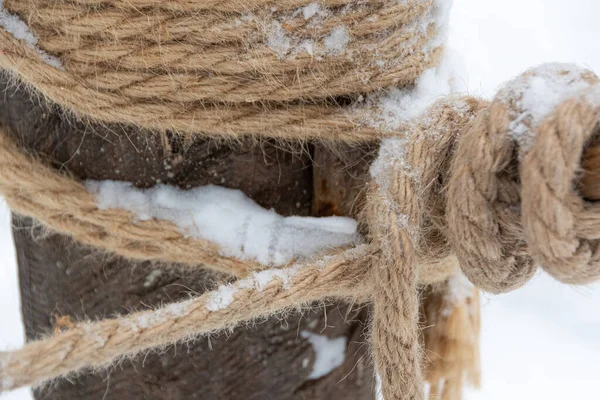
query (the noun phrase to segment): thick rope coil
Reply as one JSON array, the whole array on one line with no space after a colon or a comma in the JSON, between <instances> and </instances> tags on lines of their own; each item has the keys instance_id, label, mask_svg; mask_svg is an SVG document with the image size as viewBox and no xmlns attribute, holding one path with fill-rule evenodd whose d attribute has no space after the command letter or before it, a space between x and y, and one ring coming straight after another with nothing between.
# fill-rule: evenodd
<instances>
[{"instance_id":1,"label":"thick rope coil","mask_svg":"<svg viewBox=\"0 0 600 400\"><path fill-rule=\"evenodd\" d=\"M255 275L196 298L157 309L102 321L81 323L64 332L31 343L16 352L0 353L0 390L32 384L87 368L105 366L125 356L204 333L213 332L318 299L349 298L374 301L373 344L375 361L382 378L383 393L387 400L423 399L423 375L430 380L433 390L455 397L463 383L456 370L447 371L442 389L435 373L423 369L419 335L418 284L443 281L456 273L450 268L445 276L434 273L434 260L458 258L462 271L477 287L494 292L506 291L526 283L538 264L555 277L566 283L587 283L600 278L598 259L600 234L598 229L599 205L581 198L579 177L588 147L600 133L600 88L594 75L584 72L574 78L588 82L551 109L540 123L526 112L524 93L501 92L491 104L471 98L451 98L438 102L417 120L406 127L401 137L385 139L371 171L373 178L363 219L369 233L370 243L340 253L286 269L257 272L271 277L266 280ZM4 175L2 188L9 188L13 204L33 211L52 198L57 208L50 216L62 213L95 213L93 209L73 207L70 203L60 203L61 196L33 195L57 189L43 186L53 172L32 166L32 160L17 155L12 170L19 169L44 176L31 178L37 185L29 185L22 175ZM473 373L473 359L462 359L460 371ZM54 219L39 212L36 216L52 226ZM17 151L2 141L8 155ZM537 69L523 76L539 78ZM532 137L518 136L526 127ZM470 323L474 333L478 329L477 320ZM556 74L561 77L567 72L557 69ZM103 221L90 216L97 224Z\"/></svg>"},{"instance_id":2,"label":"thick rope coil","mask_svg":"<svg viewBox=\"0 0 600 400\"><path fill-rule=\"evenodd\" d=\"M575 78L590 85L556 107L540 126L533 126L530 120L519 121L526 114L522 108L522 94L511 93L513 84L500 91L488 110L483 111L466 131L457 148L448 188L447 216L450 240L465 274L478 288L494 293L505 292L521 286L531 278L539 265L556 278L565 283L582 283L596 280L600 275L597 233L598 204L585 202L575 187L581 168L584 147L597 132L600 110L594 94L598 89L598 78L589 71L583 70ZM508 135L516 129L529 129L535 132L534 143ZM537 76L534 70L515 80L517 84ZM527 124L515 129L515 121ZM566 74L566 70L558 70L557 77Z\"/></svg>"},{"instance_id":3,"label":"thick rope coil","mask_svg":"<svg viewBox=\"0 0 600 400\"><path fill-rule=\"evenodd\" d=\"M244 7L189 1L166 6L158 2L89 2L26 0L7 0L4 7L27 21L38 38L37 46L61 60L64 70L48 65L40 54L5 32L0 34L3 52L0 58L0 66L12 71L51 100L80 115L98 120L133 124L144 128L219 136L260 135L285 138L362 140L375 139L377 130L365 123L368 111L360 103L362 94L377 92L387 88L412 86L424 71L438 64L442 51L438 35L440 27L434 16L438 11L437 0L377 1L329 0L306 12L307 1L287 1L275 8L258 8L244 2Z\"/></svg>"}]
</instances>

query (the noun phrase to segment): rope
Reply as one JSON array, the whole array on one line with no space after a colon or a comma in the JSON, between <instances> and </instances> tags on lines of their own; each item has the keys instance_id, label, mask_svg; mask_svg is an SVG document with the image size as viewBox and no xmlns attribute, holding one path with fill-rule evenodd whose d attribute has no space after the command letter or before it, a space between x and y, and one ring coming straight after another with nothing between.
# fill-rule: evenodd
<instances>
[{"instance_id":1,"label":"rope","mask_svg":"<svg viewBox=\"0 0 600 400\"><path fill-rule=\"evenodd\" d=\"M246 275L248 271L260 268L255 263L224 257L219 254L219 247L213 243L202 239L191 239L182 235L176 225L166 220L156 220L140 221L131 212L117 209L99 209L93 195L88 192L84 185L65 174L58 174L38 161L21 153L5 132L0 131L0 192L4 196L9 207L16 212L33 217L50 229L70 236L82 243L101 249L107 250L133 260L150 260L177 263L194 266L203 265L216 271L238 276Z\"/></svg>"},{"instance_id":2,"label":"rope","mask_svg":"<svg viewBox=\"0 0 600 400\"><path fill-rule=\"evenodd\" d=\"M433 269L426 264L456 255L463 273L478 287L495 292L509 291L527 282L539 264L554 277L566 283L587 283L600 278L598 247L600 237L596 225L600 212L598 204L584 201L576 190L582 157L591 138L597 133L600 113L596 84L563 101L539 126L531 125L536 139L527 147L509 136L512 115L520 115L518 100L507 101L503 92L490 104L473 98L448 98L433 105L421 118L408 126L403 136L385 140L371 171L373 177L362 219L369 230L369 243L307 263L278 270L266 270L202 296L159 308L102 321L80 323L64 332L30 343L15 352L0 353L2 391L36 383L89 368L102 367L145 350L221 330L319 300L337 298L374 302L372 337L374 357L386 399L423 399L422 351L419 342L418 285L446 280L454 271L427 276ZM44 193L53 173L34 164L2 140L3 152L24 163L10 169L27 171L25 176L5 174L2 188L12 187L11 205L19 207L22 201L36 211L42 204L30 203L29 192ZM447 385L440 389L438 378L433 389L455 397L463 383L452 368ZM68 210L76 221L79 210L57 203L56 210ZM85 211L100 225L102 221L92 208ZM472 370L473 360L464 360L464 367ZM25 190L19 198L18 184ZM540 155L555 154L550 159Z\"/></svg>"},{"instance_id":3,"label":"rope","mask_svg":"<svg viewBox=\"0 0 600 400\"><path fill-rule=\"evenodd\" d=\"M178 1L166 6L159 2L86 2L30 0L5 1L5 7L29 23L41 49L58 57L64 65L64 71L48 64L40 54L4 31L0 36L3 53L0 66L13 72L53 101L78 114L95 120L132 124L144 128L217 136L261 135L269 137L355 141L373 140L378 136L375 129L367 124L369 107L360 104L361 95L395 86L410 86L429 68L438 64L442 51L434 18L437 8L436 0L411 0L403 2L381 0L370 2L326 1L315 16L306 18L302 8L308 2L299 0L277 5L277 11L269 8L253 9L251 4L225 6L211 2Z\"/></svg>"},{"instance_id":4,"label":"rope","mask_svg":"<svg viewBox=\"0 0 600 400\"><path fill-rule=\"evenodd\" d=\"M0 131L0 189L11 208L85 244L133 259L201 265L242 278L193 299L95 322L79 322L13 352L0 352L0 392L87 370L101 368L144 351L226 329L320 300L341 299L373 303L372 340L373 355L386 400L424 400L424 379L431 383L430 397L440 394L447 400L458 400L466 375L478 381L477 348L479 316L468 308L477 300L478 288L498 294L524 285L540 266L561 282L581 285L600 278L600 205L582 199L582 193L594 193L596 170L579 180L587 151L599 132L600 100L598 78L587 70L574 77L559 68L550 78L580 82L538 122L522 89L533 79L548 79L538 70L530 71L502 89L491 103L469 97L441 99L415 120L403 124L393 134L371 124L374 105L362 95L376 96L386 88L414 86L425 70L438 65L442 54L436 0L376 1L328 0L318 4L303 0L225 2L214 0L6 0L3 5L22 19L38 38L35 48L0 29L0 67L14 72L21 80L66 109L91 120L132 124L141 128L238 139L242 134L285 139L353 142L381 141L380 154L371 167L371 179L362 216L368 243L278 269L260 271L261 265L223 257L213 242L186 238L167 220L137 221L131 212L100 209L82 184L69 175L57 173L32 156L25 155ZM425 349L439 353L443 360L424 364L419 325L422 286L433 284L433 300L423 314L435 320L434 330L424 335ZM450 285L463 274L474 286L461 301L449 301ZM48 52L63 64L48 63ZM452 312L442 316L439 308L448 306ZM442 340L452 344L436 347Z\"/></svg>"},{"instance_id":5,"label":"rope","mask_svg":"<svg viewBox=\"0 0 600 400\"><path fill-rule=\"evenodd\" d=\"M428 287L423 294L423 306L421 311L425 318L422 329L424 346L426 356L424 369L426 380L430 383L429 400L443 399L448 400L461 399L464 384L468 382L477 388L480 384L479 346L480 314L476 311L480 310L480 299L479 290L470 284L461 276L455 275L448 280Z\"/></svg>"},{"instance_id":6,"label":"rope","mask_svg":"<svg viewBox=\"0 0 600 400\"><path fill-rule=\"evenodd\" d=\"M215 293L209 292L201 296L177 303L173 303L155 310L134 313L125 317L108 319L98 322L85 322L49 338L36 341L13 353L0 353L0 365L2 369L1 390L8 390L29 385L35 385L45 380L56 378L84 368L95 368L106 367L116 360L132 355L150 348L167 345L185 338L190 339L199 334L209 334L225 329L230 329L242 322L266 317L283 310L297 308L315 301L335 297L352 297L358 295L366 274L364 268L357 264L350 251L325 259L322 263L291 268L284 272L289 272L290 280L274 279L265 285L258 287L253 278L238 281L226 289L233 293L230 305L223 308L214 308Z\"/></svg>"}]
</instances>

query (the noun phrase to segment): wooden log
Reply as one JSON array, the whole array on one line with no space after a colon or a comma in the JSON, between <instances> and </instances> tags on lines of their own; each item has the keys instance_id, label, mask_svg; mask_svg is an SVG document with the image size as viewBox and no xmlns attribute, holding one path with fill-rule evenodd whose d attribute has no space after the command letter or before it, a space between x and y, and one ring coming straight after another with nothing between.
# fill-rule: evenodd
<instances>
[{"instance_id":1,"label":"wooden log","mask_svg":"<svg viewBox=\"0 0 600 400\"><path fill-rule=\"evenodd\" d=\"M375 387L374 376L365 342L366 311L343 304L315 304L313 309L237 328L231 333L209 338L202 338L145 354L131 361L127 360L110 369L58 381L34 392L37 399L208 399L315 399L372 399ZM319 156L321 149L308 148L283 150L275 143L264 141L260 143L246 142L233 146L212 140L198 140L186 144L174 136L161 137L130 128L84 124L30 96L21 88L9 87L5 75L0 81L4 95L0 115L0 123L25 148L43 155L58 169L67 169L82 179L111 179L132 181L137 187L149 187L161 182L185 188L209 184L215 184L240 189L264 207L271 208L284 215L310 215L313 196L320 197L319 191L313 192L313 169L310 157ZM44 233L31 219L14 216L13 220L26 336L30 340L56 329L56 316L67 316L73 320L97 319L154 306L204 292L222 278L202 270L127 261L80 245L64 236ZM312 345L300 335L303 330L333 338L346 338L346 358L342 365L320 379L308 379L316 356ZM354 178L348 173L348 183Z\"/></svg>"}]
</instances>

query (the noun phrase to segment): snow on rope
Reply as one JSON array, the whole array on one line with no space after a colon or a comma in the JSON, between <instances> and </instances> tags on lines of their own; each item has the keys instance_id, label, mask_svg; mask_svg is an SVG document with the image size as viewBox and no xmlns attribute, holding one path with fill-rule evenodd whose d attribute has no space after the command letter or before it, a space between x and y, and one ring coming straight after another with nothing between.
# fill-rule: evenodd
<instances>
[{"instance_id":1,"label":"snow on rope","mask_svg":"<svg viewBox=\"0 0 600 400\"><path fill-rule=\"evenodd\" d=\"M216 137L250 135L306 140L311 139L362 141L376 139L379 129L371 123L373 107L371 102L363 102L365 94L376 93L395 87L412 87L424 72L437 66L442 55L451 0L327 0L316 2L304 0L248 0L227 6L220 1L159 1L137 0L132 1L4 0L4 13L15 18L1 20L0 39L3 50L0 67L11 71L46 97L80 116L102 121L126 123L163 132L167 130ZM61 62L64 68L58 68L45 54ZM12 19L19 20L20 31L13 29Z\"/></svg>"},{"instance_id":2,"label":"snow on rope","mask_svg":"<svg viewBox=\"0 0 600 400\"><path fill-rule=\"evenodd\" d=\"M0 390L8 390L80 371L109 365L117 359L170 343L231 328L240 323L327 299L350 299L373 302L374 312L372 331L373 352L385 399L422 398L425 377L436 391L458 393L464 377L457 369L477 378L475 350L478 321L471 312L456 312L457 305L468 310L475 298L469 283L457 275L457 267L476 288L496 293L510 291L528 282L539 266L560 281L572 284L584 284L600 278L598 221L600 210L592 200L600 200L600 194L590 190L586 200L577 189L581 167L600 120L600 84L593 73L566 65L549 65L531 70L505 87L491 103L468 97L449 97L435 103L402 131L402 142L384 142L371 171L373 177L361 218L368 230L367 243L330 251L326 256L305 256L303 261L279 269L259 271L260 265L219 254L217 245L203 238L185 238L175 222L157 219L141 220L128 210L100 207L84 185L21 153L5 134L0 135L0 191L15 211L37 218L47 226L87 243L136 258L157 256L156 249L163 249L176 262L178 252L169 252L164 241L195 249L198 263L219 266L220 270L246 277L202 295L158 308L94 322L81 322L55 335L31 342L18 351L0 353ZM438 362L435 372L422 377L419 337L418 285L445 282L446 290L440 292L439 322L449 326L458 318L470 327L473 340L451 342L464 354L451 364ZM553 88L545 106L530 100L541 87ZM151 200L143 217L165 217L169 212L150 211L161 203ZM532 132L529 141L522 141L523 125ZM450 260L451 268L444 269L440 260ZM441 338L451 332L433 332ZM449 357L456 352L441 349Z\"/></svg>"},{"instance_id":3,"label":"snow on rope","mask_svg":"<svg viewBox=\"0 0 600 400\"><path fill-rule=\"evenodd\" d=\"M596 74L568 65L554 64L532 69L505 86L491 103L470 97L446 97L423 110L447 88L453 87L451 66L441 62L450 0L247 0L239 2L174 0L5 0L0 3L0 64L47 98L82 117L105 122L127 123L156 132L235 138L252 135L273 139L381 142L361 219L367 234L364 240L358 238L353 220L283 218L224 188L206 187L184 192L162 186L142 192L123 182L80 182L21 152L4 131L0 135L0 191L11 208L87 245L129 258L208 267L240 279L179 303L99 321L84 321L12 352L0 352L0 392L103 366L125 357L309 304L314 301L340 298L373 303L372 351L386 400L423 399L426 379L434 392L459 396L465 376L476 382L477 313L466 311L477 299L477 288L499 294L526 284L539 266L563 283L584 284L600 278L599 215L596 166L581 178L586 155L598 133L600 90ZM453 344L438 351L445 358L423 377L419 331L419 286L434 284L441 308L431 314L437 329L428 335ZM449 328L458 321L469 328L469 340L454 340ZM211 214L230 215L228 232L215 231ZM268 234L247 239L256 229ZM126 204L115 193L115 188L129 200ZM228 200L215 207L215 198Z\"/></svg>"}]
</instances>

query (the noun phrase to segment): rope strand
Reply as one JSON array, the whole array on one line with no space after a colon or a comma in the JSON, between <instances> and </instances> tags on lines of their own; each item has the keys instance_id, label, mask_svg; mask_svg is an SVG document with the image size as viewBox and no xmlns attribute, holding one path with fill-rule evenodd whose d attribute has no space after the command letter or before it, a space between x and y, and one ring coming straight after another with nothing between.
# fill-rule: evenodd
<instances>
[{"instance_id":1,"label":"rope strand","mask_svg":"<svg viewBox=\"0 0 600 400\"><path fill-rule=\"evenodd\" d=\"M471 98L450 98L434 104L423 117L409 125L403 136L384 140L378 158L370 169L373 178L363 218L370 236L370 243L290 269L259 272L270 277L264 286L252 277L194 299L106 321L80 324L75 328L1 356L3 390L36 383L85 368L106 366L119 358L188 338L192 335L211 333L324 298L356 298L374 303L372 337L375 360L387 400L423 399L422 351L419 342L418 285L442 281L456 273L453 269L436 270L442 259L458 258L462 271L478 287L499 293L523 285L536 270L532 266L539 264L559 280L569 283L588 283L600 278L598 221L600 217L600 206L584 201L576 190L579 169L590 139L597 135L600 116L599 88L595 84L565 100L538 126L532 126L536 139L528 146L520 145L506 135L515 103L497 97L491 104ZM121 210L98 210L82 185L24 157L3 133L0 137L0 188L14 208L44 221L51 227L71 234L78 239L94 238L88 243L120 252L129 246L110 248L119 237L132 247L147 240L148 246L160 246L164 238L175 240L160 220L141 225ZM201 257L215 257L212 262L223 270L236 271L235 262L185 243ZM442 389L437 379L434 388L454 397L464 382L451 373ZM145 258L158 253L150 247L136 247L136 257ZM557 153L550 164L541 155ZM177 256L176 252L163 254L164 259Z\"/></svg>"},{"instance_id":2,"label":"rope strand","mask_svg":"<svg viewBox=\"0 0 600 400\"><path fill-rule=\"evenodd\" d=\"M265 318L275 313L302 307L312 302L337 297L348 299L364 295L367 269L360 265L355 254L361 255L363 251L359 248L320 260L315 264L293 266L283 270L267 283L251 277L194 298L164 306L155 310L144 311L117 318L107 319L97 322L84 322L51 337L31 342L18 351L0 353L0 392L26 386L30 386L80 370L106 367L123 358L133 356L140 352L204 334L217 333L224 329L230 329L242 322ZM223 303L223 292L228 293L228 303Z\"/></svg>"},{"instance_id":3,"label":"rope strand","mask_svg":"<svg viewBox=\"0 0 600 400\"><path fill-rule=\"evenodd\" d=\"M586 163L590 144L598 144L600 112L600 80L588 70L567 71L562 66L529 71L502 89L491 103L468 97L442 99L415 120L403 124L392 134L371 125L373 106L363 95L413 86L427 69L438 66L443 50L438 36L443 27L437 0L379 1L326 0L314 11L303 9L313 0L246 0L240 3L217 0L26 0L5 0L5 7L29 22L40 48L29 47L2 28L0 64L52 101L80 116L106 122L127 123L152 130L235 138L250 135L281 139L356 142L381 141L379 156L370 168L372 177L362 217L369 243L287 268L261 272L198 297L151 310L94 322L85 322L12 352L0 353L0 392L93 368L100 368L143 351L226 329L319 300L339 298L373 302L372 339L374 358L386 400L424 400L424 376L446 400L458 398L467 373L474 377L473 353L458 359L454 370L442 361L436 372L423 371L419 326L419 286L458 276L456 264L475 287L498 294L526 284L540 265L558 281L581 285L600 278L600 209L597 179L600 163ZM81 182L56 172L24 154L0 131L0 191L15 210L81 242L134 259L202 265L241 277L264 266L221 256L215 243L184 238L172 222L164 220L138 221L126 210L100 210ZM544 99L549 112L537 115L527 107L532 78L541 78L546 86L568 89L563 99ZM471 352L449 327L454 320L468 325L470 338L478 337L477 315L451 314L438 338L453 339L460 351ZM46 52L58 57L65 68L49 65ZM593 167L580 179L581 165Z\"/></svg>"}]
</instances>

